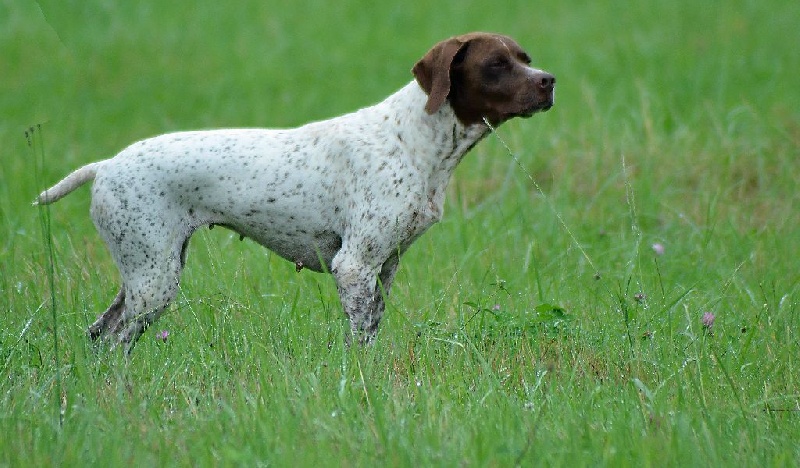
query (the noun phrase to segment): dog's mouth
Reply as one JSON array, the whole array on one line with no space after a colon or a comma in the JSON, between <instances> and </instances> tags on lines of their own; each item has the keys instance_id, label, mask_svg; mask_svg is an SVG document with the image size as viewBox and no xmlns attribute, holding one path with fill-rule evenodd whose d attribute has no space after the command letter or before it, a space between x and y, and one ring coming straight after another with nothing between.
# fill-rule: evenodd
<instances>
[{"instance_id":1,"label":"dog's mouth","mask_svg":"<svg viewBox=\"0 0 800 468\"><path fill-rule=\"evenodd\" d=\"M484 115L494 125L504 122L517 117L524 118L529 118L538 113L546 112L554 106L554 93L549 93L545 95L531 96L515 101L514 105L509 106L505 109L494 114Z\"/></svg>"},{"instance_id":2,"label":"dog's mouth","mask_svg":"<svg viewBox=\"0 0 800 468\"><path fill-rule=\"evenodd\" d=\"M527 118L531 117L535 114L545 112L549 110L553 107L553 103L554 102L550 101L545 103L539 104L533 107L528 109L519 115L519 116L523 118Z\"/></svg>"},{"instance_id":3,"label":"dog's mouth","mask_svg":"<svg viewBox=\"0 0 800 468\"><path fill-rule=\"evenodd\" d=\"M537 100L532 103L532 104L519 114L519 116L524 118L528 118L532 116L537 113L545 112L549 110L553 107L554 103L554 93L552 93L543 99Z\"/></svg>"},{"instance_id":4,"label":"dog's mouth","mask_svg":"<svg viewBox=\"0 0 800 468\"><path fill-rule=\"evenodd\" d=\"M548 101L539 103L526 109L518 114L516 116L526 119L536 114L549 111L553 106L553 101Z\"/></svg>"}]
</instances>

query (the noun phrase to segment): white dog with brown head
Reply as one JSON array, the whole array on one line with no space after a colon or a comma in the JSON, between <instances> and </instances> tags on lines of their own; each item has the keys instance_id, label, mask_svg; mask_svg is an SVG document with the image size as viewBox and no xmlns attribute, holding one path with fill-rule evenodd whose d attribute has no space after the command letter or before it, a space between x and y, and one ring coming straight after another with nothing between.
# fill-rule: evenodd
<instances>
[{"instance_id":1,"label":"white dog with brown head","mask_svg":"<svg viewBox=\"0 0 800 468\"><path fill-rule=\"evenodd\" d=\"M172 133L134 143L113 158L83 166L37 197L40 205L54 202L92 179L91 215L121 273L122 287L111 305L88 330L91 338L106 337L130 347L176 296L190 236L198 227L222 225L264 246L302 268L333 273L342 305L356 340L367 343L375 336L400 258L411 243L442 217L446 186L458 162L490 129L513 117L527 117L553 106L554 76L530 66L530 56L510 37L495 34L473 33L440 41L413 68L414 80L378 104L353 113L291 129L230 129Z\"/></svg>"}]
</instances>

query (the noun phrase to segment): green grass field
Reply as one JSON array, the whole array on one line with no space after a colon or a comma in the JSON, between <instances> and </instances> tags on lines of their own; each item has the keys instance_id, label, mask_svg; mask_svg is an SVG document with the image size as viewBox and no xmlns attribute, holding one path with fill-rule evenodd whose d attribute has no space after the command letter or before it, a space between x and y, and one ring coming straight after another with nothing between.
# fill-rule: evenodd
<instances>
[{"instance_id":1,"label":"green grass field","mask_svg":"<svg viewBox=\"0 0 800 468\"><path fill-rule=\"evenodd\" d=\"M322 2L136 2L0 0L0 452L0 466L778 466L796 466L800 461L800 54L800 1L561 2ZM222 228L194 236L179 298L126 359L119 353L96 353L83 333L119 288L117 272L88 215L89 190L84 188L45 210L29 206L36 193L82 164L111 156L133 141L169 131L217 127L284 127L338 115L378 101L411 80L410 68L435 41L475 29L513 35L559 83L553 111L501 126L498 133L525 167L524 171L493 135L466 157L449 187L445 218L410 249L401 264L376 347L344 347L345 323L331 277L293 269L294 265ZM709 329L702 320L709 312L716 318Z\"/></svg>"}]
</instances>

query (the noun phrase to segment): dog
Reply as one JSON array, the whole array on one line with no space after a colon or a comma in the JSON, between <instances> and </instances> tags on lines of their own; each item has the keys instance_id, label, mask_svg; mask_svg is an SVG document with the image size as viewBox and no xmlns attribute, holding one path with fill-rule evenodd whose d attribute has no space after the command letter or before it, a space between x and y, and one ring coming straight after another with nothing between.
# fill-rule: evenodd
<instances>
[{"instance_id":1,"label":"dog","mask_svg":"<svg viewBox=\"0 0 800 468\"><path fill-rule=\"evenodd\" d=\"M402 253L427 229L442 218L446 186L460 159L493 128L514 117L528 117L553 107L555 76L530 66L531 57L509 36L478 32L452 37L436 44L412 68L413 80L382 102L345 115L291 129L227 129L170 133L136 142L112 158L85 165L39 195L34 204L50 204L92 180L91 216L119 270L123 284L112 303L87 330L90 337L124 346L128 354L145 329L155 321L177 294L190 236L200 227L223 226L269 249L301 268L334 275L341 304L351 326L346 341L373 342Z\"/></svg>"}]
</instances>

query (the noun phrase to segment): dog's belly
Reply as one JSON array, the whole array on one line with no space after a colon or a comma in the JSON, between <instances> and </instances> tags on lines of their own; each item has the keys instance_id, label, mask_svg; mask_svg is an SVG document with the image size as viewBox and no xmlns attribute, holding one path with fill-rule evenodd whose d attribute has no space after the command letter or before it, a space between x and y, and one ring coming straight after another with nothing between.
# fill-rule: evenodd
<instances>
[{"instance_id":1,"label":"dog's belly","mask_svg":"<svg viewBox=\"0 0 800 468\"><path fill-rule=\"evenodd\" d=\"M211 187L206 187L206 195L211 192L213 196L206 196L202 199L184 197L179 206L190 225L199 226L211 224L224 226L252 240L301 267L317 271L327 271L331 261L342 245L343 220L336 214L342 210L335 201L318 193L285 193L281 188L264 187L256 197L249 197L242 194L235 198L227 190L225 195L218 193ZM252 188L246 192L253 194L258 192Z\"/></svg>"},{"instance_id":2,"label":"dog's belly","mask_svg":"<svg viewBox=\"0 0 800 468\"><path fill-rule=\"evenodd\" d=\"M285 259L295 263L298 269L307 268L313 271L321 272L328 271L333 258L342 246L342 237L334 231L318 228L310 229L299 226L290 230L284 229L264 229L260 226L251 224L239 224L233 225L225 224L225 226L267 248Z\"/></svg>"}]
</instances>

